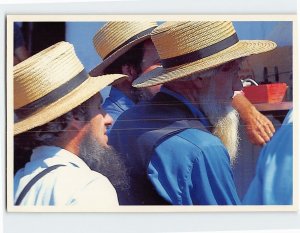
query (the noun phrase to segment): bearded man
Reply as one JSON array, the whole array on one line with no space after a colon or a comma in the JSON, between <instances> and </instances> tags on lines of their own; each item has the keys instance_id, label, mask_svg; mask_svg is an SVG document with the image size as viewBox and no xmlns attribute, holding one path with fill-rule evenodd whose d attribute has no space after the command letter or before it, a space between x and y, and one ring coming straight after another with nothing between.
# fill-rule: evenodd
<instances>
[{"instance_id":1,"label":"bearded man","mask_svg":"<svg viewBox=\"0 0 300 233\"><path fill-rule=\"evenodd\" d=\"M238 120L237 115L231 104L234 91L238 91L240 84L238 77L239 66L242 58L253 54L265 52L275 48L276 44L270 41L239 41L233 26L231 22L203 22L167 22L157 27L152 33L151 38L159 55L162 66L142 75L133 82L133 86L140 88L162 84L161 90L148 102L139 104L123 113L113 127L109 142L124 157L131 176L131 191L129 197L120 198L122 204L162 204L185 205L233 205L240 204L233 179L231 167L236 155L238 140L237 130Z\"/></svg>"},{"instance_id":2,"label":"bearded man","mask_svg":"<svg viewBox=\"0 0 300 233\"><path fill-rule=\"evenodd\" d=\"M105 129L112 124L112 118L101 108L102 98L98 91L124 75L112 75L96 77L91 77L84 71L84 67L76 56L73 46L66 42L60 42L23 61L14 67L14 108L16 117L14 127L15 147L33 151L29 162L14 175L14 197L15 205L50 205L60 206L77 205L83 208L108 208L119 205L114 185L117 187L127 185L125 168L116 153L107 145L108 139Z\"/></svg>"}]
</instances>

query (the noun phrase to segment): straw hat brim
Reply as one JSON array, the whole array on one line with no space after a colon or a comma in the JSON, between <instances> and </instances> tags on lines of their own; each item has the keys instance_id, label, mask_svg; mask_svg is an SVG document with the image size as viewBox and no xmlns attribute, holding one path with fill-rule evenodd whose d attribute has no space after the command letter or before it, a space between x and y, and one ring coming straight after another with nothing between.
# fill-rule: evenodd
<instances>
[{"instance_id":1,"label":"straw hat brim","mask_svg":"<svg viewBox=\"0 0 300 233\"><path fill-rule=\"evenodd\" d=\"M105 59L93 69L90 71L90 75L93 76L95 76L102 75L104 70L117 59L128 51L133 47L138 44L150 38L150 33L145 35L144 35L133 41L129 43L117 50Z\"/></svg>"},{"instance_id":2,"label":"straw hat brim","mask_svg":"<svg viewBox=\"0 0 300 233\"><path fill-rule=\"evenodd\" d=\"M90 98L102 89L116 80L124 76L120 74L112 74L99 77L93 77L89 76L81 85L57 101L51 104L44 107L30 115L29 117L14 124L14 135L16 135L42 125L55 119L70 111L84 102Z\"/></svg>"},{"instance_id":3,"label":"straw hat brim","mask_svg":"<svg viewBox=\"0 0 300 233\"><path fill-rule=\"evenodd\" d=\"M147 73L143 74L139 77L133 82L133 86L139 88L157 85L165 83L179 78L183 78L195 73L207 70L218 66L225 63L239 58L244 57L255 54L266 52L272 50L277 46L275 42L264 40L241 40L236 44L213 55L194 62L172 68L173 69L164 69L163 67L159 67Z\"/></svg>"}]
</instances>

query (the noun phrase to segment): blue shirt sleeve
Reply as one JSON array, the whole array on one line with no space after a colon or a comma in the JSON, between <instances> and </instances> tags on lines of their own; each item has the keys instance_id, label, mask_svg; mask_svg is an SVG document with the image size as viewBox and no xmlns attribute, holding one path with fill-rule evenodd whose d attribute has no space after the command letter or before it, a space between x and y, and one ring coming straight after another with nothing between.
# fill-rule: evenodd
<instances>
[{"instance_id":1,"label":"blue shirt sleeve","mask_svg":"<svg viewBox=\"0 0 300 233\"><path fill-rule=\"evenodd\" d=\"M160 144L155 150L148 167L148 176L159 194L172 204L177 205L221 205L240 204L240 203L233 180L228 153L223 145L218 138L208 133L194 129L189 129L169 138Z\"/></svg>"},{"instance_id":2,"label":"blue shirt sleeve","mask_svg":"<svg viewBox=\"0 0 300 233\"><path fill-rule=\"evenodd\" d=\"M288 121L284 121L283 125L276 133L268 144L263 149L260 154L257 164L255 177L253 179L243 200L243 204L248 205L288 205L292 204L293 188L293 133L292 120Z\"/></svg>"}]
</instances>

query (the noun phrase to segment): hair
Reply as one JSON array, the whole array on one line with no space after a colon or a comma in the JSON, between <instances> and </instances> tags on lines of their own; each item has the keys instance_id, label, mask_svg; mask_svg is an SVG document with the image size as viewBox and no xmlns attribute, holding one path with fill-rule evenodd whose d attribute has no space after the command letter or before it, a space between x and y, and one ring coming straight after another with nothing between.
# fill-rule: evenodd
<instances>
[{"instance_id":1,"label":"hair","mask_svg":"<svg viewBox=\"0 0 300 233\"><path fill-rule=\"evenodd\" d=\"M151 40L149 39L146 40L136 45L124 54L122 55L106 68L104 69L103 73L106 74L122 73L122 66L125 65L130 65L134 67L134 68L137 72L139 75L142 71L141 66L141 62L143 58L144 52L144 44L147 40Z\"/></svg>"},{"instance_id":2,"label":"hair","mask_svg":"<svg viewBox=\"0 0 300 233\"><path fill-rule=\"evenodd\" d=\"M54 144L54 142L58 140L62 133L67 127L70 121L75 118L81 121L88 121L90 118L88 111L88 106L89 108L91 98L86 101L80 105L70 111L59 117L41 126L36 127L30 130L15 136L14 139L14 151L15 149L14 158L14 168L15 172L24 166L26 162L28 162L33 149L40 146L44 145L49 146Z\"/></svg>"}]
</instances>

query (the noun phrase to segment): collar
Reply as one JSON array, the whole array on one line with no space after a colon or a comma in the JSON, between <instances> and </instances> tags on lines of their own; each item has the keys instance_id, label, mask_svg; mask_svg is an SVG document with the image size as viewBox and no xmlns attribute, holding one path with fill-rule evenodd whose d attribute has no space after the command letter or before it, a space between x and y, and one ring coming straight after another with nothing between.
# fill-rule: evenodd
<instances>
[{"instance_id":1,"label":"collar","mask_svg":"<svg viewBox=\"0 0 300 233\"><path fill-rule=\"evenodd\" d=\"M212 125L211 124L208 120L204 113L199 109L194 106L188 99L178 93L175 92L163 86L162 86L160 90L160 92L162 92L166 94L170 95L175 98L177 99L186 105L195 117L199 119L204 126L209 129Z\"/></svg>"},{"instance_id":2,"label":"collar","mask_svg":"<svg viewBox=\"0 0 300 233\"><path fill-rule=\"evenodd\" d=\"M109 97L114 100L115 103L119 103L118 104L121 109L124 109L125 106L126 108L125 110L130 108L136 105L135 104L135 103L121 91L116 88L112 86L110 92Z\"/></svg>"}]
</instances>

